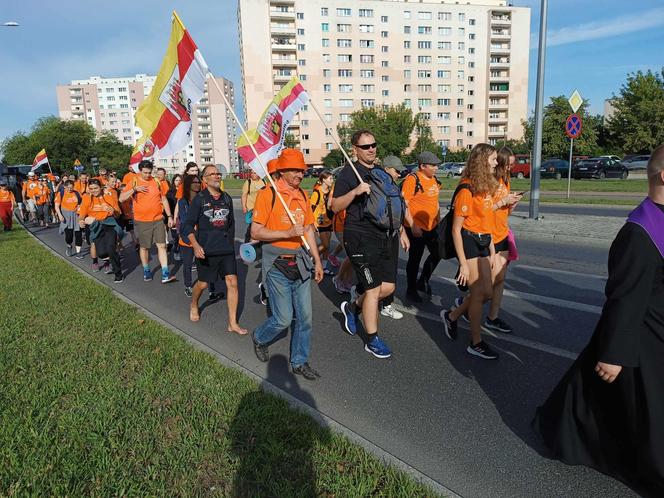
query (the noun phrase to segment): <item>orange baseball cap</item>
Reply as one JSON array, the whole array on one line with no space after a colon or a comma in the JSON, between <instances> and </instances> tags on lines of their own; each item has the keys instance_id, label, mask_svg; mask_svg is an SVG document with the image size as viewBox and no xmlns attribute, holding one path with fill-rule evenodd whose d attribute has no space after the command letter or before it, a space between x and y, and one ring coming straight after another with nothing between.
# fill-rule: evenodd
<instances>
[{"instance_id":1,"label":"orange baseball cap","mask_svg":"<svg viewBox=\"0 0 664 498\"><path fill-rule=\"evenodd\" d=\"M279 159L277 158L268 161L266 167L267 167L267 171L270 175L276 172L278 168L278 165Z\"/></svg>"},{"instance_id":2,"label":"orange baseball cap","mask_svg":"<svg viewBox=\"0 0 664 498\"><path fill-rule=\"evenodd\" d=\"M289 148L282 151L278 161L277 168L278 171L295 169L304 171L307 169L302 152L300 150Z\"/></svg>"}]
</instances>

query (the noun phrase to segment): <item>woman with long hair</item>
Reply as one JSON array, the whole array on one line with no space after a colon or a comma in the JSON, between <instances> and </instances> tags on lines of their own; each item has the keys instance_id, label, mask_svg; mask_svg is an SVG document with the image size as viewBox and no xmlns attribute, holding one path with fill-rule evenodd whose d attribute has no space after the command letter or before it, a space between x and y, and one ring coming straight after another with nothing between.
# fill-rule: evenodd
<instances>
[{"instance_id":1,"label":"woman with long hair","mask_svg":"<svg viewBox=\"0 0 664 498\"><path fill-rule=\"evenodd\" d=\"M330 256L330 245L333 228L333 222L334 214L329 208L329 200L332 190L334 182L334 176L326 170L321 172L310 197L310 205L314 215L314 223L321 242L319 248L321 260L324 261ZM325 275L332 275L335 273L328 269L326 264Z\"/></svg>"},{"instance_id":2,"label":"woman with long hair","mask_svg":"<svg viewBox=\"0 0 664 498\"><path fill-rule=\"evenodd\" d=\"M492 238L495 223L494 206L494 197L499 185L495 175L497 160L496 148L488 144L478 144L472 149L459 184L465 186L458 191L453 201L454 216L452 227L452 236L459 264L458 284L469 286L470 294L461 305L451 310L443 309L441 313L445 334L452 340L456 340L457 332L457 320L467 311L470 323L471 341L466 351L470 354L485 359L497 359L498 355L481 338L482 310L483 304L492 297L492 270L495 259L495 248Z\"/></svg>"},{"instance_id":3,"label":"woman with long hair","mask_svg":"<svg viewBox=\"0 0 664 498\"><path fill-rule=\"evenodd\" d=\"M183 179L182 175L176 174L173 178L166 196L168 202L170 207L171 213L175 212L177 202L177 198L176 196L178 189L182 183ZM181 261L181 257L179 251L179 245L178 241L179 239L177 226L170 229L170 240L172 240L172 246L173 256L175 261Z\"/></svg>"},{"instance_id":4,"label":"woman with long hair","mask_svg":"<svg viewBox=\"0 0 664 498\"><path fill-rule=\"evenodd\" d=\"M201 191L201 180L195 175L184 175L182 182L182 197L178 200L175 212L175 220L179 235L179 227L186 218L191 200ZM185 295L192 298L192 271L194 259L194 252L190 243L178 235L179 254L183 263L183 275L185 290Z\"/></svg>"}]
</instances>

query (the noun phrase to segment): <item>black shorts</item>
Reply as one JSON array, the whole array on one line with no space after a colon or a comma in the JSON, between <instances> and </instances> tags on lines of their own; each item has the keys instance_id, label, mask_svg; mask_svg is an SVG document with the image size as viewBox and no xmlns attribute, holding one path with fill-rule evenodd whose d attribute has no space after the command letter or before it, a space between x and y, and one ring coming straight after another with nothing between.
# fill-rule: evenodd
<instances>
[{"instance_id":1,"label":"black shorts","mask_svg":"<svg viewBox=\"0 0 664 498\"><path fill-rule=\"evenodd\" d=\"M333 230L333 226L331 225L323 227L318 227L317 229L319 233L326 232L332 232Z\"/></svg>"},{"instance_id":2,"label":"black shorts","mask_svg":"<svg viewBox=\"0 0 664 498\"><path fill-rule=\"evenodd\" d=\"M489 247L491 242L491 234L478 234L462 228L461 233L464 251L466 259L472 259L480 257L487 257L490 255L490 251Z\"/></svg>"},{"instance_id":3,"label":"black shorts","mask_svg":"<svg viewBox=\"0 0 664 498\"><path fill-rule=\"evenodd\" d=\"M502 241L495 243L494 241L495 249L496 253L509 251L508 240L507 236L501 240Z\"/></svg>"},{"instance_id":4,"label":"black shorts","mask_svg":"<svg viewBox=\"0 0 664 498\"><path fill-rule=\"evenodd\" d=\"M365 290L376 288L383 283L395 283L396 279L399 248L399 234L391 237L380 238L351 230L345 230L343 236L344 248L356 273L359 288Z\"/></svg>"},{"instance_id":5,"label":"black shorts","mask_svg":"<svg viewBox=\"0 0 664 498\"><path fill-rule=\"evenodd\" d=\"M206 283L213 283L223 278L227 275L237 275L237 266L235 254L227 254L229 255L213 256L208 256L204 259L196 259L196 262L199 280Z\"/></svg>"}]
</instances>

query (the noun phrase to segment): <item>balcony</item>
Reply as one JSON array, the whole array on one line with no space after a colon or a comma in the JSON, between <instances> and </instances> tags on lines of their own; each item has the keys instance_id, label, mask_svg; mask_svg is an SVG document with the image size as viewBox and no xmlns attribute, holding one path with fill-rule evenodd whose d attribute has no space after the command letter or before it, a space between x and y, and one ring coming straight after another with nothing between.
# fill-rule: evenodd
<instances>
[{"instance_id":1,"label":"balcony","mask_svg":"<svg viewBox=\"0 0 664 498\"><path fill-rule=\"evenodd\" d=\"M509 74L504 74L506 75L496 76L490 76L488 80L492 83L496 83L507 82L509 81Z\"/></svg>"},{"instance_id":2,"label":"balcony","mask_svg":"<svg viewBox=\"0 0 664 498\"><path fill-rule=\"evenodd\" d=\"M276 67L296 67L297 65L297 59L293 57L293 58L272 57L272 65Z\"/></svg>"},{"instance_id":3,"label":"balcony","mask_svg":"<svg viewBox=\"0 0 664 498\"><path fill-rule=\"evenodd\" d=\"M503 117L489 117L488 119L488 123L492 124L505 123L508 121L508 116L506 115ZM507 107L507 105L504 106Z\"/></svg>"},{"instance_id":4,"label":"balcony","mask_svg":"<svg viewBox=\"0 0 664 498\"><path fill-rule=\"evenodd\" d=\"M296 30L294 25L284 26L275 25L271 25L270 27L270 31L272 34L283 35L293 35L293 37L296 33Z\"/></svg>"},{"instance_id":5,"label":"balcony","mask_svg":"<svg viewBox=\"0 0 664 498\"><path fill-rule=\"evenodd\" d=\"M291 78L297 74L293 72L291 73L278 73L273 75L274 81L275 82L286 82L290 81Z\"/></svg>"},{"instance_id":6,"label":"balcony","mask_svg":"<svg viewBox=\"0 0 664 498\"><path fill-rule=\"evenodd\" d=\"M284 11L271 8L270 11L270 18L273 19L279 19L294 20L295 18L295 11L293 10Z\"/></svg>"},{"instance_id":7,"label":"balcony","mask_svg":"<svg viewBox=\"0 0 664 498\"><path fill-rule=\"evenodd\" d=\"M511 39L511 35L509 31L507 30L492 30L490 34L490 38L492 41L509 40Z\"/></svg>"},{"instance_id":8,"label":"balcony","mask_svg":"<svg viewBox=\"0 0 664 498\"><path fill-rule=\"evenodd\" d=\"M272 50L285 51L289 51L296 52L297 50L297 46L295 42L294 41L291 43L277 43L273 42L271 46Z\"/></svg>"},{"instance_id":9,"label":"balcony","mask_svg":"<svg viewBox=\"0 0 664 498\"><path fill-rule=\"evenodd\" d=\"M511 18L509 14L492 14L491 19L491 25L494 26L510 26L511 24Z\"/></svg>"},{"instance_id":10,"label":"balcony","mask_svg":"<svg viewBox=\"0 0 664 498\"><path fill-rule=\"evenodd\" d=\"M507 131L506 126L505 128L493 129L489 128L488 132L488 136L493 137L503 137L506 135Z\"/></svg>"},{"instance_id":11,"label":"balcony","mask_svg":"<svg viewBox=\"0 0 664 498\"><path fill-rule=\"evenodd\" d=\"M509 44L505 44L495 45L492 44L490 47L490 54L510 54L511 50L510 46Z\"/></svg>"},{"instance_id":12,"label":"balcony","mask_svg":"<svg viewBox=\"0 0 664 498\"><path fill-rule=\"evenodd\" d=\"M490 59L490 63L489 64L490 68L497 68L495 69L502 68L509 68L510 63L510 59L508 58L500 58L502 59L493 60L495 59Z\"/></svg>"}]
</instances>

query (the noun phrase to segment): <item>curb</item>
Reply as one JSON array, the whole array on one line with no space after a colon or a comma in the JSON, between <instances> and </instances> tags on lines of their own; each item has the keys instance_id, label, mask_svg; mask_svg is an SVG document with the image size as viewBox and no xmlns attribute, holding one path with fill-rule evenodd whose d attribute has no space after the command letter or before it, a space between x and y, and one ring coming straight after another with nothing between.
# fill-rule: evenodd
<instances>
[{"instance_id":1,"label":"curb","mask_svg":"<svg viewBox=\"0 0 664 498\"><path fill-rule=\"evenodd\" d=\"M451 498L461 498L463 497L410 465L393 454L376 445L356 432L289 394L225 355L190 335L185 331L168 322L144 307L77 266L71 264L69 260L63 256L25 227L21 222L17 224L54 256L66 262L69 266L91 280L109 289L113 294L124 302L138 309L148 317L180 336L197 349L212 355L223 365L242 373L258 383L262 389L282 398L292 407L311 416L320 425L330 429L344 436L376 457L382 462L406 473L417 482L429 487L441 495Z\"/></svg>"}]
</instances>

